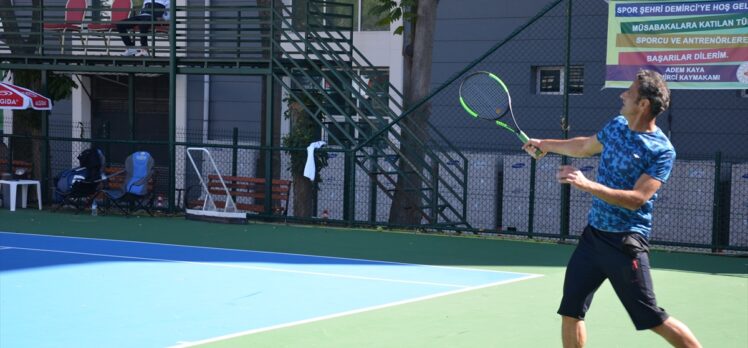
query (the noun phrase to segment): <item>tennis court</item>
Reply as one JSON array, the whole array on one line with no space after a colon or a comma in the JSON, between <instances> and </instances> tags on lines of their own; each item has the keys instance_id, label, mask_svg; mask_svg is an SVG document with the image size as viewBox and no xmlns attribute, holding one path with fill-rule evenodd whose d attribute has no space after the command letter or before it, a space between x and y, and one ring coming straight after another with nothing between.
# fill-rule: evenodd
<instances>
[{"instance_id":1,"label":"tennis court","mask_svg":"<svg viewBox=\"0 0 748 348\"><path fill-rule=\"evenodd\" d=\"M172 218L127 218L116 216L93 217L22 210L14 213L0 211L0 305L0 347L160 347L183 346L230 347L444 347L557 346L560 321L555 312L560 295L565 262L573 246L483 238L384 232L369 230L265 224L258 223L242 226L218 225ZM748 341L748 292L747 259L679 253L654 252L653 258L655 285L663 307L693 328L705 346L744 347ZM636 333L608 284L599 291L587 320L591 333L589 347L665 346L660 337L648 332Z\"/></svg>"}]
</instances>

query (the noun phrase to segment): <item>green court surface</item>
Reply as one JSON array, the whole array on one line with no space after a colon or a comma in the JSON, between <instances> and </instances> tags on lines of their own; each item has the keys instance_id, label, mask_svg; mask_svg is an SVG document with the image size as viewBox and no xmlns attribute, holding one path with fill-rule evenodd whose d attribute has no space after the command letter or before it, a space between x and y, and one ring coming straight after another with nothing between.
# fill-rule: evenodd
<instances>
[{"instance_id":1,"label":"green court surface","mask_svg":"<svg viewBox=\"0 0 748 348\"><path fill-rule=\"evenodd\" d=\"M255 223L244 225L222 225L168 218L75 215L23 209L13 213L0 209L0 231L140 241L292 253L463 267L538 274L542 277L441 297L224 339L203 345L207 347L533 347L560 347L560 317L555 314L561 293L565 264L573 249L570 245L476 237L452 236L330 227ZM748 258L655 251L651 256L655 289L661 306L692 329L705 347L748 347ZM588 347L668 347L663 339L649 331L637 332L606 281L597 294L587 318Z\"/></svg>"}]
</instances>

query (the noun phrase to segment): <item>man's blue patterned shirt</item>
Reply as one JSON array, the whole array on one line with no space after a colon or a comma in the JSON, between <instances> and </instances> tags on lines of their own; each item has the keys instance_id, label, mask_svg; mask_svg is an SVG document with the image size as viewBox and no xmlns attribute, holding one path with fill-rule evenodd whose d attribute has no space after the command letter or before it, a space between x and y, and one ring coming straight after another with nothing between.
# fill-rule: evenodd
<instances>
[{"instance_id":1,"label":"man's blue patterned shirt","mask_svg":"<svg viewBox=\"0 0 748 348\"><path fill-rule=\"evenodd\" d=\"M669 177L676 155L674 148L663 132L658 127L655 132L647 133L637 132L629 129L625 116L619 115L606 125L597 135L597 139L603 146L597 177L597 182L613 189L632 190L635 184L642 174L646 174L664 183ZM594 196L591 209L588 216L589 224L599 230L611 232L637 232L648 238L651 232L653 203L658 197L656 192L643 206L634 211L621 207L612 205Z\"/></svg>"}]
</instances>

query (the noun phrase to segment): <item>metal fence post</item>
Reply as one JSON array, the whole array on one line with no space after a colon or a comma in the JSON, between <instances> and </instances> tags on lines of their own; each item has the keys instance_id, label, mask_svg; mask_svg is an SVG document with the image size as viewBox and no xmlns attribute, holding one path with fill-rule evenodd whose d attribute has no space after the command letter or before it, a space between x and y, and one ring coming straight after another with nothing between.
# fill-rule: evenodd
<instances>
[{"instance_id":1,"label":"metal fence post","mask_svg":"<svg viewBox=\"0 0 748 348\"><path fill-rule=\"evenodd\" d=\"M721 229L722 225L720 217L721 213L721 171L722 157L721 150L715 153L714 192L713 205L712 242L711 240L712 248L712 252L717 252L721 251L722 241L720 237L721 235Z\"/></svg>"},{"instance_id":2,"label":"metal fence post","mask_svg":"<svg viewBox=\"0 0 748 348\"><path fill-rule=\"evenodd\" d=\"M232 142L232 176L237 176L238 151L238 139L239 131L238 127L233 127Z\"/></svg>"},{"instance_id":3,"label":"metal fence post","mask_svg":"<svg viewBox=\"0 0 748 348\"><path fill-rule=\"evenodd\" d=\"M561 123L562 129L563 139L568 139L569 135L569 73L571 61L571 42L572 10L572 0L567 0L566 15L566 46L564 70L563 114ZM570 223L569 219L570 211L570 192L571 188L569 184L561 185L560 218L560 236L561 240L565 239L569 234ZM568 156L561 156L562 164L566 165L570 163Z\"/></svg>"},{"instance_id":4,"label":"metal fence post","mask_svg":"<svg viewBox=\"0 0 748 348\"><path fill-rule=\"evenodd\" d=\"M439 187L438 183L439 169L439 162L434 160L434 169L431 174L431 187L432 185L431 194L431 214L431 222L434 226L438 223L439 209L438 199Z\"/></svg>"},{"instance_id":5,"label":"metal fence post","mask_svg":"<svg viewBox=\"0 0 748 348\"><path fill-rule=\"evenodd\" d=\"M355 214L354 201L355 203L355 171L354 167L355 155L350 148L345 151L344 174L343 210L343 219L349 223L353 223Z\"/></svg>"},{"instance_id":6,"label":"metal fence post","mask_svg":"<svg viewBox=\"0 0 748 348\"><path fill-rule=\"evenodd\" d=\"M369 182L369 221L371 224L375 224L377 219L377 190L376 177L372 174L368 174ZM369 172L372 173L377 170L377 164L378 159L376 155L378 155L380 150L375 148L373 155L369 155Z\"/></svg>"},{"instance_id":7,"label":"metal fence post","mask_svg":"<svg viewBox=\"0 0 748 348\"><path fill-rule=\"evenodd\" d=\"M107 140L105 144L105 154L107 161L108 166L111 162L111 130L110 132L111 126L111 122L107 120L104 124L104 132L103 137ZM89 135L89 139L94 137L92 128L91 126L91 131Z\"/></svg>"},{"instance_id":8,"label":"metal fence post","mask_svg":"<svg viewBox=\"0 0 748 348\"><path fill-rule=\"evenodd\" d=\"M135 143L131 141L135 139L135 129L134 131L135 123L135 77L134 73L129 73L128 76L128 129L129 151L131 153L135 151Z\"/></svg>"},{"instance_id":9,"label":"metal fence post","mask_svg":"<svg viewBox=\"0 0 748 348\"><path fill-rule=\"evenodd\" d=\"M169 11L169 69L169 136L168 140L169 152L168 189L168 208L169 213L175 212L176 174L176 90L177 86L176 35L177 26L176 17L176 6L170 6ZM155 42L152 45L155 55ZM156 25L151 25L152 31ZM155 35L153 35L154 41L155 41Z\"/></svg>"},{"instance_id":10,"label":"metal fence post","mask_svg":"<svg viewBox=\"0 0 748 348\"><path fill-rule=\"evenodd\" d=\"M536 173L537 161L531 158L530 162L530 183L529 198L528 221L528 238L533 238L534 226L534 209L535 203L536 181Z\"/></svg>"},{"instance_id":11,"label":"metal fence post","mask_svg":"<svg viewBox=\"0 0 748 348\"><path fill-rule=\"evenodd\" d=\"M49 201L48 190L50 156L49 137L49 111L41 111L42 140L41 149L41 164L40 173L41 177L40 181L41 185L36 189L41 190L43 199L45 201ZM41 70L41 92L48 96L48 81L47 70Z\"/></svg>"}]
</instances>

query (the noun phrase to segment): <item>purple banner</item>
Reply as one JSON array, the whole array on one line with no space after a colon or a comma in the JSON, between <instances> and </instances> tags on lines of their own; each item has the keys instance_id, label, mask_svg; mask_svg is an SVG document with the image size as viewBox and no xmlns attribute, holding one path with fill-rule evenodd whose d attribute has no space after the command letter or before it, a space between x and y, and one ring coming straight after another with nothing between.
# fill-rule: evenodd
<instances>
[{"instance_id":1,"label":"purple banner","mask_svg":"<svg viewBox=\"0 0 748 348\"><path fill-rule=\"evenodd\" d=\"M606 81L633 81L638 71L642 69L654 70L663 75L667 81L678 82L744 82L748 76L740 78L738 76L739 65L718 66L714 65L608 65L606 70Z\"/></svg>"},{"instance_id":2,"label":"purple banner","mask_svg":"<svg viewBox=\"0 0 748 348\"><path fill-rule=\"evenodd\" d=\"M748 0L735 0L731 1L711 1L679 2L675 3L665 2L619 4L615 6L615 17L640 17L663 16L678 16L701 15L743 13L748 12Z\"/></svg>"}]
</instances>

